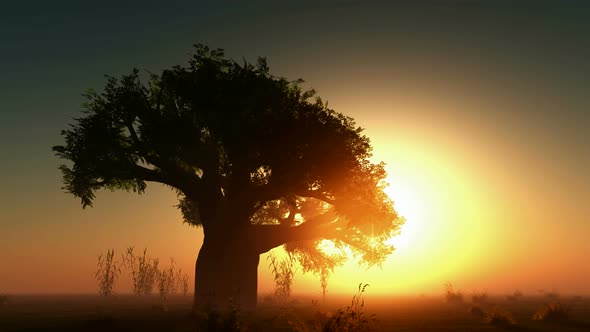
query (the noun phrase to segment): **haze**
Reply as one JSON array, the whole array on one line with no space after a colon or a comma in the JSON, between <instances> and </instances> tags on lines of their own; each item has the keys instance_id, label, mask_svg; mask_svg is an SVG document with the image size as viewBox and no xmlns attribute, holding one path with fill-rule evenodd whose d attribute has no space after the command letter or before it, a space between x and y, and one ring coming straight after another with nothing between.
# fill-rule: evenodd
<instances>
[{"instance_id":1,"label":"haze","mask_svg":"<svg viewBox=\"0 0 590 332\"><path fill-rule=\"evenodd\" d=\"M154 72L185 61L195 41L225 49L230 57L252 61L258 56L266 56L272 73L295 80L300 77L337 111L355 118L374 145L374 160L387 162L391 186L388 191L407 220L400 236L392 241L398 248L380 268L365 270L351 262L336 270L328 286L329 293L351 293L359 282L371 283L371 292L382 294L441 293L446 280L465 290L484 290L492 293L535 292L540 289L590 294L589 238L590 192L590 101L587 96L590 80L589 7L572 2L511 6L501 1L494 5L479 5L469 2L429 2L421 7L344 1L324 5L302 2L280 7L272 2L172 2L160 7L133 1L124 6L105 0L98 9L78 2L11 4L0 13L0 34L3 44L0 65L0 151L2 156L0 202L0 293L92 293L97 290L93 275L98 254L113 247L121 254L126 247L147 248L152 255L164 260L174 256L176 263L193 278L195 258L202 242L202 230L182 224L174 192L152 184L144 195L100 191L92 209L82 210L77 199L63 193L58 160L49 149L62 141L58 132L80 114L83 90L104 87L104 75L128 74L133 66ZM296 275L294 294L321 294L320 284L313 276ZM260 263L259 293L270 292L274 286L264 256ZM125 279L117 290L128 291Z\"/></svg>"}]
</instances>

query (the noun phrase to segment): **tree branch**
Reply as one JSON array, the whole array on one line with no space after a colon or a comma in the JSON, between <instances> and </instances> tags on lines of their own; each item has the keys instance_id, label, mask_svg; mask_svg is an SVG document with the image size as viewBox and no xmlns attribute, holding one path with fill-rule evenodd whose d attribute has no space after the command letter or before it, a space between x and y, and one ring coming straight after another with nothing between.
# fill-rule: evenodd
<instances>
[{"instance_id":1,"label":"tree branch","mask_svg":"<svg viewBox=\"0 0 590 332\"><path fill-rule=\"evenodd\" d=\"M329 197L326 194L319 190L304 190L302 191L297 191L295 194L302 197L308 197L318 199L327 203L331 205L335 205L335 200Z\"/></svg>"},{"instance_id":2,"label":"tree branch","mask_svg":"<svg viewBox=\"0 0 590 332\"><path fill-rule=\"evenodd\" d=\"M297 226L277 225L260 225L252 226L253 236L256 240L257 251L261 254L283 244L295 241L312 240L324 238L334 238L340 224L339 222L333 222L334 219L327 218L326 213L311 220L305 222Z\"/></svg>"}]
</instances>

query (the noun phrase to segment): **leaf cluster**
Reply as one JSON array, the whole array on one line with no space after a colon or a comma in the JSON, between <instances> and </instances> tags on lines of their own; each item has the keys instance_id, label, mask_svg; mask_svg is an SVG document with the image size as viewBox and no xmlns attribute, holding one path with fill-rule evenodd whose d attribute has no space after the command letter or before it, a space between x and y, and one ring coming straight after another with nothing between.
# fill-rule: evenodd
<instances>
[{"instance_id":1,"label":"leaf cluster","mask_svg":"<svg viewBox=\"0 0 590 332\"><path fill-rule=\"evenodd\" d=\"M404 221L393 209L393 203L384 192L386 175L383 163L371 163L371 143L352 118L337 112L316 96L314 89L302 90L302 80L291 81L271 75L265 58L259 58L255 64L227 59L223 51L198 44L187 65L170 67L159 74L150 74L145 83L137 69L120 78L108 77L102 93L90 90L84 95L87 100L83 117L78 118L63 132L64 144L52 147L55 154L69 163L60 166L63 175L64 189L80 199L83 207L91 206L99 189L122 190L144 193L148 182L162 183L178 193L178 205L185 222L208 229L228 229L253 225L283 225L288 232L303 224L320 237L332 239L338 248L351 248L368 266L381 263L393 249L386 241L397 232ZM310 245L298 251L304 259L315 255Z\"/></svg>"}]
</instances>

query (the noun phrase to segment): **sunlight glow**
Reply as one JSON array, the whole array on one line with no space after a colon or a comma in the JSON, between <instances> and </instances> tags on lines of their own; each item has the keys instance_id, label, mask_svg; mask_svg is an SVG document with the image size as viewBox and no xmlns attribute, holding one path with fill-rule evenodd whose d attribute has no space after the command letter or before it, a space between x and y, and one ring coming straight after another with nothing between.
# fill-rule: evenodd
<instances>
[{"instance_id":1,"label":"sunlight glow","mask_svg":"<svg viewBox=\"0 0 590 332\"><path fill-rule=\"evenodd\" d=\"M394 202L395 208L399 215L407 219L401 228L400 233L387 241L391 244L398 250L407 250L411 245L411 243L417 231L417 223L423 219L423 214L420 206L421 200L416 192L414 192L409 188L397 186L394 191L394 188L390 186L385 190L387 194Z\"/></svg>"}]
</instances>

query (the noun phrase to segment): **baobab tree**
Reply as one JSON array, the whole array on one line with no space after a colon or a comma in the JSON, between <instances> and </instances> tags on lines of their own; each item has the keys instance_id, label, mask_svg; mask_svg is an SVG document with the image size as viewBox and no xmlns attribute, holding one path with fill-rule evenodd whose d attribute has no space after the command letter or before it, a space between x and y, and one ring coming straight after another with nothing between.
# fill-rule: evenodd
<instances>
[{"instance_id":1,"label":"baobab tree","mask_svg":"<svg viewBox=\"0 0 590 332\"><path fill-rule=\"evenodd\" d=\"M396 214L392 202L384 192L386 174L383 163L372 163L370 141L352 119L331 109L311 90L302 90L301 80L291 81L271 75L265 59L260 57L255 64L227 59L221 49L212 50L203 45L195 45L195 51L186 65L179 65L142 79L138 69L120 78L110 77L102 92L88 91L84 114L61 132L66 143L52 148L57 156L69 161L60 167L63 174L64 189L81 200L82 207L92 206L97 191L102 188L125 190L143 194L149 181L164 184L176 192L179 200L178 206L185 222L203 228L204 240L197 258L195 274L195 305L225 305L231 296L243 306L255 306L257 297L257 270L260 255L278 246L285 245L308 271L318 271L338 259L323 252L317 245L323 240L331 240L337 249L349 248L367 265L379 264L393 249L387 240L398 231L404 220Z\"/></svg>"}]
</instances>

